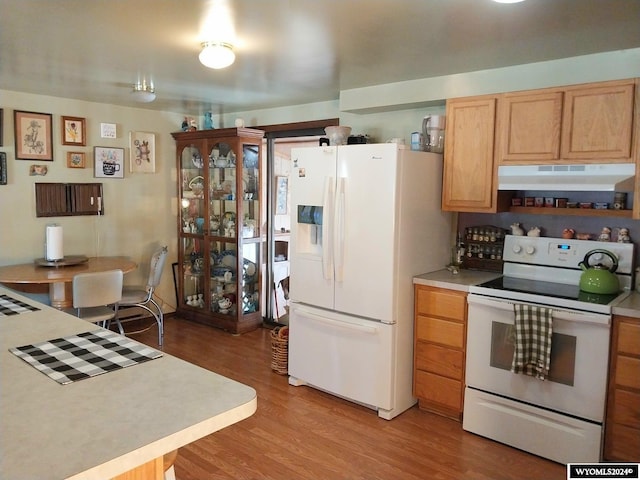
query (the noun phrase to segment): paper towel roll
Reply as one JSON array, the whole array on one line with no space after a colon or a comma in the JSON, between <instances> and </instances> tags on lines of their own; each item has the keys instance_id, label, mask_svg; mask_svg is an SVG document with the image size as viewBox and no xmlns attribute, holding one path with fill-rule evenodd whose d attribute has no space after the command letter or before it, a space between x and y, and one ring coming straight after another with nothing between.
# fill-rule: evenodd
<instances>
[{"instance_id":1,"label":"paper towel roll","mask_svg":"<svg viewBox=\"0 0 640 480\"><path fill-rule=\"evenodd\" d=\"M45 259L48 261L55 261L64 259L63 248L63 231L62 226L55 224L45 226L46 228Z\"/></svg>"}]
</instances>

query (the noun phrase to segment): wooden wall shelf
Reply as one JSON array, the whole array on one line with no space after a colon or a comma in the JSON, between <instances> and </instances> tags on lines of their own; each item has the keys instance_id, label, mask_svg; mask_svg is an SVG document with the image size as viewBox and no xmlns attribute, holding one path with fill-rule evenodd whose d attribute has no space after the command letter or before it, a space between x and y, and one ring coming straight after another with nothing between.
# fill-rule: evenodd
<instances>
[{"instance_id":1,"label":"wooden wall shelf","mask_svg":"<svg viewBox=\"0 0 640 480\"><path fill-rule=\"evenodd\" d=\"M512 213L543 215L577 216L605 217L632 218L632 210L593 209L581 208L559 208L537 207L516 207L513 206L508 210Z\"/></svg>"}]
</instances>

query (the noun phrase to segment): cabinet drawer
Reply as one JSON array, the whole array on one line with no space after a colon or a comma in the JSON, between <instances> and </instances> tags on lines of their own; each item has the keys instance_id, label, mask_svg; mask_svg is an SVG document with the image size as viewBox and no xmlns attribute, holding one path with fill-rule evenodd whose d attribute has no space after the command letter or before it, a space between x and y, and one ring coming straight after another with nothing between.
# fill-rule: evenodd
<instances>
[{"instance_id":1,"label":"cabinet drawer","mask_svg":"<svg viewBox=\"0 0 640 480\"><path fill-rule=\"evenodd\" d=\"M617 347L618 353L624 353L640 355L640 323L630 323L622 320L619 324L619 329Z\"/></svg>"},{"instance_id":2,"label":"cabinet drawer","mask_svg":"<svg viewBox=\"0 0 640 480\"><path fill-rule=\"evenodd\" d=\"M449 407L455 410L460 410L462 405L462 382L443 377L423 371L417 371L415 382L415 396L422 400L435 403Z\"/></svg>"},{"instance_id":3,"label":"cabinet drawer","mask_svg":"<svg viewBox=\"0 0 640 480\"><path fill-rule=\"evenodd\" d=\"M633 428L640 429L640 394L635 393L622 390L616 390L614 396L614 404L611 417L609 420L615 423L622 424Z\"/></svg>"},{"instance_id":4,"label":"cabinet drawer","mask_svg":"<svg viewBox=\"0 0 640 480\"><path fill-rule=\"evenodd\" d=\"M637 462L640 457L640 432L639 430L615 423L611 423L607 425L605 445L605 460L633 462Z\"/></svg>"},{"instance_id":5,"label":"cabinet drawer","mask_svg":"<svg viewBox=\"0 0 640 480\"><path fill-rule=\"evenodd\" d=\"M417 313L460 320L464 320L466 311L466 293L443 290L433 290L418 286L416 290L416 303Z\"/></svg>"},{"instance_id":6,"label":"cabinet drawer","mask_svg":"<svg viewBox=\"0 0 640 480\"><path fill-rule=\"evenodd\" d=\"M616 385L638 389L640 389L640 359L618 355L617 360L615 377Z\"/></svg>"},{"instance_id":7,"label":"cabinet drawer","mask_svg":"<svg viewBox=\"0 0 640 480\"><path fill-rule=\"evenodd\" d=\"M464 324L457 322L422 316L418 316L416 320L416 339L428 341L444 345L462 349L464 344Z\"/></svg>"},{"instance_id":8,"label":"cabinet drawer","mask_svg":"<svg viewBox=\"0 0 640 480\"><path fill-rule=\"evenodd\" d=\"M423 342L417 342L415 354L415 363L416 369L427 371L458 380L462 380L463 366L463 352Z\"/></svg>"}]
</instances>

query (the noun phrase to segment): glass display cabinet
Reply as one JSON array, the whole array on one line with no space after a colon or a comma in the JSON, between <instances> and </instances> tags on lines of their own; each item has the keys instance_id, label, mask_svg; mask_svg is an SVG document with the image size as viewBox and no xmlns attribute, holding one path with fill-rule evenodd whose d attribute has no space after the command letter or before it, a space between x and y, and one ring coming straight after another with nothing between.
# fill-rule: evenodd
<instances>
[{"instance_id":1,"label":"glass display cabinet","mask_svg":"<svg viewBox=\"0 0 640 480\"><path fill-rule=\"evenodd\" d=\"M250 331L263 324L260 309L260 267L263 261L263 244L261 240L260 177L262 131L248 128L227 128L173 133L176 144L178 192L178 237L179 241L177 282L178 298L177 313L186 318L220 328L236 334Z\"/></svg>"}]
</instances>

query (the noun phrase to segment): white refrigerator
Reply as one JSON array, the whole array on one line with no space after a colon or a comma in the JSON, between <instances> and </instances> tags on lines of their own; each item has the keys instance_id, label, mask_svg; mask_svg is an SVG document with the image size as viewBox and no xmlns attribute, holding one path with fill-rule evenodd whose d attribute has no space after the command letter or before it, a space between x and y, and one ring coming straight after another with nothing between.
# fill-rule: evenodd
<instances>
[{"instance_id":1,"label":"white refrigerator","mask_svg":"<svg viewBox=\"0 0 640 480\"><path fill-rule=\"evenodd\" d=\"M308 385L377 410L379 416L390 420L416 403L412 393L413 347L413 276L440 269L448 263L452 235L451 214L441 211L442 155L410 151L392 143L303 148L293 149L290 188L292 204L289 342L288 370L290 385Z\"/></svg>"}]
</instances>

